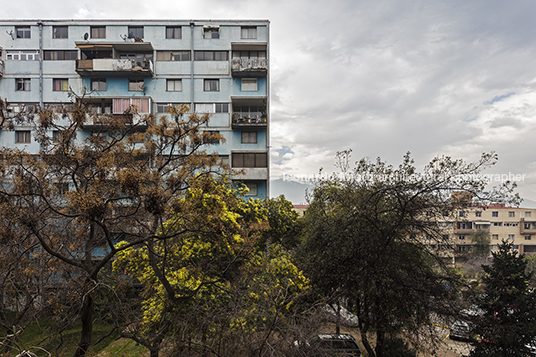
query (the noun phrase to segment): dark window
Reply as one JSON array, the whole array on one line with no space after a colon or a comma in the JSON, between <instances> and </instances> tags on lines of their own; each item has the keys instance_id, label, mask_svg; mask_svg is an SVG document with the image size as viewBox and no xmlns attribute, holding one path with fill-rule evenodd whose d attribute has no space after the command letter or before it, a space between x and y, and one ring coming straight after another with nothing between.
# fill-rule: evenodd
<instances>
[{"instance_id":1,"label":"dark window","mask_svg":"<svg viewBox=\"0 0 536 357\"><path fill-rule=\"evenodd\" d=\"M205 39L219 39L220 37L219 28L217 27L209 27L203 29L203 35Z\"/></svg>"},{"instance_id":2,"label":"dark window","mask_svg":"<svg viewBox=\"0 0 536 357\"><path fill-rule=\"evenodd\" d=\"M144 38L144 29L141 25L141 27L137 26L138 27L129 26L128 29L128 37L131 38Z\"/></svg>"},{"instance_id":3,"label":"dark window","mask_svg":"<svg viewBox=\"0 0 536 357\"><path fill-rule=\"evenodd\" d=\"M16 91L30 91L31 89L31 80L28 78L19 78L17 79L16 80Z\"/></svg>"},{"instance_id":4,"label":"dark window","mask_svg":"<svg viewBox=\"0 0 536 357\"><path fill-rule=\"evenodd\" d=\"M203 142L206 144L219 144L220 141L219 136L220 131L207 131L203 132Z\"/></svg>"},{"instance_id":5,"label":"dark window","mask_svg":"<svg viewBox=\"0 0 536 357\"><path fill-rule=\"evenodd\" d=\"M16 143L29 143L31 142L31 138L30 131L16 131L15 134L15 139Z\"/></svg>"},{"instance_id":6,"label":"dark window","mask_svg":"<svg viewBox=\"0 0 536 357\"><path fill-rule=\"evenodd\" d=\"M492 211L492 217L498 217L498 211Z\"/></svg>"},{"instance_id":7,"label":"dark window","mask_svg":"<svg viewBox=\"0 0 536 357\"><path fill-rule=\"evenodd\" d=\"M166 38L169 39L180 39L182 38L182 34L181 27L179 26L169 26L167 27L166 28Z\"/></svg>"},{"instance_id":8,"label":"dark window","mask_svg":"<svg viewBox=\"0 0 536 357\"><path fill-rule=\"evenodd\" d=\"M267 153L232 153L232 167L267 167Z\"/></svg>"},{"instance_id":9,"label":"dark window","mask_svg":"<svg viewBox=\"0 0 536 357\"><path fill-rule=\"evenodd\" d=\"M242 26L241 29L241 38L244 39L256 39L257 37L257 27L255 26Z\"/></svg>"},{"instance_id":10,"label":"dark window","mask_svg":"<svg viewBox=\"0 0 536 357\"><path fill-rule=\"evenodd\" d=\"M25 38L29 39L30 37L31 39L31 33L30 26L16 26L15 28L16 34L16 38L20 39Z\"/></svg>"},{"instance_id":11,"label":"dark window","mask_svg":"<svg viewBox=\"0 0 536 357\"><path fill-rule=\"evenodd\" d=\"M51 50L47 51L44 51L44 59L47 60L76 60L78 56L78 52L75 50Z\"/></svg>"},{"instance_id":12,"label":"dark window","mask_svg":"<svg viewBox=\"0 0 536 357\"><path fill-rule=\"evenodd\" d=\"M194 54L194 60L199 61L227 61L228 59L228 51L195 51Z\"/></svg>"},{"instance_id":13,"label":"dark window","mask_svg":"<svg viewBox=\"0 0 536 357\"><path fill-rule=\"evenodd\" d=\"M257 132L253 131L254 132L242 132L241 135L241 143L250 144L256 144L257 142Z\"/></svg>"},{"instance_id":14,"label":"dark window","mask_svg":"<svg viewBox=\"0 0 536 357\"><path fill-rule=\"evenodd\" d=\"M67 39L68 37L68 26L53 26L53 38L60 39Z\"/></svg>"},{"instance_id":15,"label":"dark window","mask_svg":"<svg viewBox=\"0 0 536 357\"><path fill-rule=\"evenodd\" d=\"M219 79L205 79L204 82L204 91L219 91Z\"/></svg>"},{"instance_id":16,"label":"dark window","mask_svg":"<svg viewBox=\"0 0 536 357\"><path fill-rule=\"evenodd\" d=\"M228 113L229 111L229 104L227 103L215 103L215 113Z\"/></svg>"},{"instance_id":17,"label":"dark window","mask_svg":"<svg viewBox=\"0 0 536 357\"><path fill-rule=\"evenodd\" d=\"M98 39L102 39L106 38L106 27L104 26L92 26L91 29L91 38Z\"/></svg>"}]
</instances>

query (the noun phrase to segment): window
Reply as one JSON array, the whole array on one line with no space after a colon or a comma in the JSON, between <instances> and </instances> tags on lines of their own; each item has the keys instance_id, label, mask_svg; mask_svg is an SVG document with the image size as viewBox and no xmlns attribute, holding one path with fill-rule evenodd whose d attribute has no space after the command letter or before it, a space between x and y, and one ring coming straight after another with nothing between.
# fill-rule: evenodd
<instances>
[{"instance_id":1,"label":"window","mask_svg":"<svg viewBox=\"0 0 536 357\"><path fill-rule=\"evenodd\" d=\"M90 30L92 39L102 39L106 38L106 27L104 26L91 26Z\"/></svg>"},{"instance_id":2,"label":"window","mask_svg":"<svg viewBox=\"0 0 536 357\"><path fill-rule=\"evenodd\" d=\"M258 189L258 185L255 183L242 183L247 187L248 191L248 192L245 193L245 196L257 196Z\"/></svg>"},{"instance_id":3,"label":"window","mask_svg":"<svg viewBox=\"0 0 536 357\"><path fill-rule=\"evenodd\" d=\"M493 226L496 227L502 227L502 223L504 222L493 222Z\"/></svg>"},{"instance_id":4,"label":"window","mask_svg":"<svg viewBox=\"0 0 536 357\"><path fill-rule=\"evenodd\" d=\"M194 54L194 60L197 61L227 61L228 59L228 51L195 51Z\"/></svg>"},{"instance_id":5,"label":"window","mask_svg":"<svg viewBox=\"0 0 536 357\"><path fill-rule=\"evenodd\" d=\"M53 79L53 91L67 91L69 90L69 86L68 79Z\"/></svg>"},{"instance_id":6,"label":"window","mask_svg":"<svg viewBox=\"0 0 536 357\"><path fill-rule=\"evenodd\" d=\"M257 91L257 79L243 78L241 81L241 91Z\"/></svg>"},{"instance_id":7,"label":"window","mask_svg":"<svg viewBox=\"0 0 536 357\"><path fill-rule=\"evenodd\" d=\"M195 112L198 113L228 113L229 111L229 104L227 103L195 103Z\"/></svg>"},{"instance_id":8,"label":"window","mask_svg":"<svg viewBox=\"0 0 536 357\"><path fill-rule=\"evenodd\" d=\"M205 79L204 82L204 91L219 91L219 79Z\"/></svg>"},{"instance_id":9,"label":"window","mask_svg":"<svg viewBox=\"0 0 536 357\"><path fill-rule=\"evenodd\" d=\"M128 87L128 91L143 91L145 87L144 80L129 80Z\"/></svg>"},{"instance_id":10,"label":"window","mask_svg":"<svg viewBox=\"0 0 536 357\"><path fill-rule=\"evenodd\" d=\"M16 91L30 91L31 89L31 80L27 78L19 78L17 79L16 80Z\"/></svg>"},{"instance_id":11,"label":"window","mask_svg":"<svg viewBox=\"0 0 536 357\"><path fill-rule=\"evenodd\" d=\"M465 240L465 235L459 235L459 240Z\"/></svg>"},{"instance_id":12,"label":"window","mask_svg":"<svg viewBox=\"0 0 536 357\"><path fill-rule=\"evenodd\" d=\"M203 30L203 37L206 39L218 39L220 38L219 27L204 27Z\"/></svg>"},{"instance_id":13,"label":"window","mask_svg":"<svg viewBox=\"0 0 536 357\"><path fill-rule=\"evenodd\" d=\"M128 29L128 38L132 38L137 39L137 38L141 39L144 38L144 28L141 26L129 26Z\"/></svg>"},{"instance_id":14,"label":"window","mask_svg":"<svg viewBox=\"0 0 536 357\"><path fill-rule=\"evenodd\" d=\"M257 37L257 27L255 26L242 26L241 29L241 38L244 39L256 39Z\"/></svg>"},{"instance_id":15,"label":"window","mask_svg":"<svg viewBox=\"0 0 536 357\"><path fill-rule=\"evenodd\" d=\"M55 143L59 142L60 136L60 132L58 130L54 130L52 133L52 141Z\"/></svg>"},{"instance_id":16,"label":"window","mask_svg":"<svg viewBox=\"0 0 536 357\"><path fill-rule=\"evenodd\" d=\"M203 133L203 143L208 144L219 144L220 142L219 136L220 132L218 131L206 131L204 132Z\"/></svg>"},{"instance_id":17,"label":"window","mask_svg":"<svg viewBox=\"0 0 536 357\"><path fill-rule=\"evenodd\" d=\"M530 218L531 216L531 212L530 211L526 211L525 214L525 218Z\"/></svg>"},{"instance_id":18,"label":"window","mask_svg":"<svg viewBox=\"0 0 536 357\"><path fill-rule=\"evenodd\" d=\"M67 39L68 37L68 26L53 26L53 38L58 39Z\"/></svg>"},{"instance_id":19,"label":"window","mask_svg":"<svg viewBox=\"0 0 536 357\"><path fill-rule=\"evenodd\" d=\"M465 217L465 211L459 211L459 217Z\"/></svg>"},{"instance_id":20,"label":"window","mask_svg":"<svg viewBox=\"0 0 536 357\"><path fill-rule=\"evenodd\" d=\"M94 91L106 91L106 79L92 79L91 82L91 90Z\"/></svg>"},{"instance_id":21,"label":"window","mask_svg":"<svg viewBox=\"0 0 536 357\"><path fill-rule=\"evenodd\" d=\"M531 235L525 235L525 240L531 240Z\"/></svg>"},{"instance_id":22,"label":"window","mask_svg":"<svg viewBox=\"0 0 536 357\"><path fill-rule=\"evenodd\" d=\"M266 51L262 50L260 51L233 51L232 58L235 59L266 59Z\"/></svg>"},{"instance_id":23,"label":"window","mask_svg":"<svg viewBox=\"0 0 536 357\"><path fill-rule=\"evenodd\" d=\"M39 60L39 51L37 50L33 50L29 51L6 51L6 60Z\"/></svg>"},{"instance_id":24,"label":"window","mask_svg":"<svg viewBox=\"0 0 536 357\"><path fill-rule=\"evenodd\" d=\"M21 39L27 39L31 38L31 30L30 26L16 26L15 29L16 34L16 38Z\"/></svg>"},{"instance_id":25,"label":"window","mask_svg":"<svg viewBox=\"0 0 536 357\"><path fill-rule=\"evenodd\" d=\"M139 113L145 114L150 113L150 107L149 98L113 98L113 114L121 114L128 110L132 107Z\"/></svg>"},{"instance_id":26,"label":"window","mask_svg":"<svg viewBox=\"0 0 536 357\"><path fill-rule=\"evenodd\" d=\"M509 234L508 237L509 240L512 241L514 240L515 236L514 234Z\"/></svg>"},{"instance_id":27,"label":"window","mask_svg":"<svg viewBox=\"0 0 536 357\"><path fill-rule=\"evenodd\" d=\"M182 80L180 79L167 79L166 84L166 90L169 92L178 92L182 91Z\"/></svg>"},{"instance_id":28,"label":"window","mask_svg":"<svg viewBox=\"0 0 536 357\"><path fill-rule=\"evenodd\" d=\"M47 60L76 60L78 57L78 52L75 50L54 50L50 51L44 51L44 59Z\"/></svg>"},{"instance_id":29,"label":"window","mask_svg":"<svg viewBox=\"0 0 536 357\"><path fill-rule=\"evenodd\" d=\"M182 38L182 34L181 27L179 26L167 26L166 29L166 39L180 39Z\"/></svg>"},{"instance_id":30,"label":"window","mask_svg":"<svg viewBox=\"0 0 536 357\"><path fill-rule=\"evenodd\" d=\"M190 61L190 51L157 51L156 61Z\"/></svg>"},{"instance_id":31,"label":"window","mask_svg":"<svg viewBox=\"0 0 536 357\"><path fill-rule=\"evenodd\" d=\"M256 144L257 142L257 132L253 131L255 132L242 132L241 135L241 143L250 144Z\"/></svg>"},{"instance_id":32,"label":"window","mask_svg":"<svg viewBox=\"0 0 536 357\"><path fill-rule=\"evenodd\" d=\"M509 217L515 217L515 211L509 211L508 216Z\"/></svg>"},{"instance_id":33,"label":"window","mask_svg":"<svg viewBox=\"0 0 536 357\"><path fill-rule=\"evenodd\" d=\"M267 153L232 153L232 167L267 167Z\"/></svg>"},{"instance_id":34,"label":"window","mask_svg":"<svg viewBox=\"0 0 536 357\"><path fill-rule=\"evenodd\" d=\"M498 240L498 234L492 234L492 239L494 240Z\"/></svg>"},{"instance_id":35,"label":"window","mask_svg":"<svg viewBox=\"0 0 536 357\"><path fill-rule=\"evenodd\" d=\"M476 217L481 217L482 213L481 211L476 211L475 214Z\"/></svg>"},{"instance_id":36,"label":"window","mask_svg":"<svg viewBox=\"0 0 536 357\"><path fill-rule=\"evenodd\" d=\"M167 113L169 107L174 106L187 105L189 109L189 105L188 104L180 103L169 103L163 104L159 103L161 104L156 104L156 112L159 113Z\"/></svg>"},{"instance_id":37,"label":"window","mask_svg":"<svg viewBox=\"0 0 536 357\"><path fill-rule=\"evenodd\" d=\"M498 211L492 211L492 217L498 217Z\"/></svg>"},{"instance_id":38,"label":"window","mask_svg":"<svg viewBox=\"0 0 536 357\"><path fill-rule=\"evenodd\" d=\"M519 226L519 222L504 222L504 226L511 227L517 227Z\"/></svg>"},{"instance_id":39,"label":"window","mask_svg":"<svg viewBox=\"0 0 536 357\"><path fill-rule=\"evenodd\" d=\"M15 142L18 143L30 143L31 141L31 136L30 131L15 131Z\"/></svg>"}]
</instances>

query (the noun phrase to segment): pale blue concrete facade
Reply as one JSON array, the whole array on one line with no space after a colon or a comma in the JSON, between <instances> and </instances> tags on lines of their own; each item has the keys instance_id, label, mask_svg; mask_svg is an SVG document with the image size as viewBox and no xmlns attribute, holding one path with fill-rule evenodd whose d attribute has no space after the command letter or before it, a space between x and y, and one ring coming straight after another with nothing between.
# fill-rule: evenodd
<instances>
[{"instance_id":1,"label":"pale blue concrete facade","mask_svg":"<svg viewBox=\"0 0 536 357\"><path fill-rule=\"evenodd\" d=\"M231 166L244 172L232 180L243 182L251 188L251 198L269 197L269 134L270 120L269 21L261 20L0 20L0 96L10 102L13 112L25 105L49 105L70 103L67 87L78 93L93 88L99 80L103 85L90 95L102 113L115 113L114 98L140 98L149 105L149 112L163 116L167 105L188 104L193 111L212 113L207 130L220 131L226 142L209 147L221 155ZM29 143L20 139L16 131L31 131L32 128L19 127L12 131L4 129L0 131L0 146L23 147L35 153L39 153L39 145L31 138ZM80 132L80 140L88 136L91 130Z\"/></svg>"}]
</instances>

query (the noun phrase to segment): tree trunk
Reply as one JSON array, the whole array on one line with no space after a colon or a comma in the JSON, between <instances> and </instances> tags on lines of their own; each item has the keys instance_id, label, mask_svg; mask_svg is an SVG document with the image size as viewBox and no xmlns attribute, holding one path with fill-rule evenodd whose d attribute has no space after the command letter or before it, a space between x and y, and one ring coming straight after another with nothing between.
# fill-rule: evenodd
<instances>
[{"instance_id":1,"label":"tree trunk","mask_svg":"<svg viewBox=\"0 0 536 357\"><path fill-rule=\"evenodd\" d=\"M91 343L92 331L92 327L93 322L92 318L93 308L93 298L90 292L89 294L85 295L82 308L81 315L82 329L80 342L75 352L74 357L81 357L85 355Z\"/></svg>"},{"instance_id":2,"label":"tree trunk","mask_svg":"<svg viewBox=\"0 0 536 357\"><path fill-rule=\"evenodd\" d=\"M384 353L383 354L384 346L385 332L381 330L377 330L376 333L376 349L375 347L376 353L376 357L383 357Z\"/></svg>"}]
</instances>

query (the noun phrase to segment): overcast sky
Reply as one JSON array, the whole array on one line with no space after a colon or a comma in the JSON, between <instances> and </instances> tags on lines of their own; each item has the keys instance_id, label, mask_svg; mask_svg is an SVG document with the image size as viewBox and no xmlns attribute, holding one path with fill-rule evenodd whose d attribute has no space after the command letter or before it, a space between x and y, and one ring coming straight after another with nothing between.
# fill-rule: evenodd
<instances>
[{"instance_id":1,"label":"overcast sky","mask_svg":"<svg viewBox=\"0 0 536 357\"><path fill-rule=\"evenodd\" d=\"M162 1L56 0L48 1L28 0L6 1L2 5L2 17L6 19L26 18L137 19L265 19L271 20L271 176L274 181L286 175L304 176L317 173L320 167L332 172L335 152L349 148L353 150L352 159L379 157L397 166L404 153L410 151L420 167L437 155L447 155L474 161L483 152L496 151L500 161L489 173L526 175L517 188L521 196L536 202L536 5L536 1L460 0L328 0L188 0ZM283 185L273 185L272 196L286 193Z\"/></svg>"}]
</instances>

